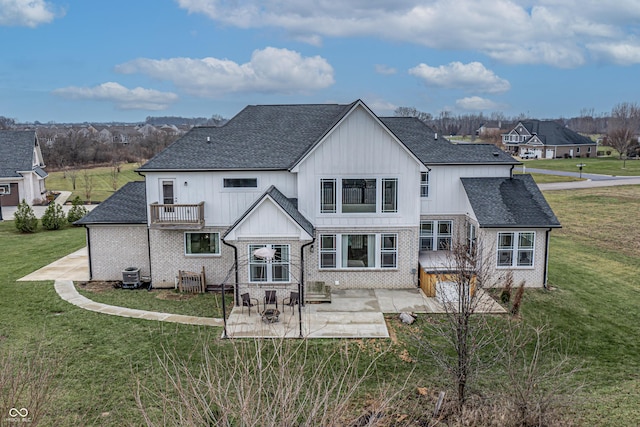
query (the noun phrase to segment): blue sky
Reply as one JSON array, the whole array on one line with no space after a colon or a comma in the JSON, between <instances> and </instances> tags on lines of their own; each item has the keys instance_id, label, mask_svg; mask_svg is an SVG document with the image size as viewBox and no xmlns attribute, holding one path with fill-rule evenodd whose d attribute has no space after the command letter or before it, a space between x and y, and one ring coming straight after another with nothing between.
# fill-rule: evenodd
<instances>
[{"instance_id":1,"label":"blue sky","mask_svg":"<svg viewBox=\"0 0 640 427\"><path fill-rule=\"evenodd\" d=\"M525 114L539 118L572 117L587 109L606 114L618 102L638 102L640 97L640 1L560 0L299 0L0 0L0 115L21 121L72 122L142 121L148 116L175 115L187 117L209 117L215 114L230 118L247 104L350 102L361 98L379 115L392 115L396 107L412 107L434 114L449 110L452 114L502 112L507 115Z\"/></svg>"}]
</instances>

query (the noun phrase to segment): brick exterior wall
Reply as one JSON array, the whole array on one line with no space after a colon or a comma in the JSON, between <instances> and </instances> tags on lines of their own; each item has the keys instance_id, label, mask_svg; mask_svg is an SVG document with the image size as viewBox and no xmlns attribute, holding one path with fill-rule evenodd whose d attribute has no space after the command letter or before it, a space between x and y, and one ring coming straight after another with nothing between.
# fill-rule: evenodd
<instances>
[{"instance_id":1,"label":"brick exterior wall","mask_svg":"<svg viewBox=\"0 0 640 427\"><path fill-rule=\"evenodd\" d=\"M418 234L419 230L416 226L407 228L385 229L358 229L357 231L340 229L328 229L316 230L316 237L313 254L308 246L305 250L305 282L316 281L322 281L336 289L404 289L417 287L417 279L419 244ZM398 238L397 269L319 269L319 260L320 245L319 238L320 234L338 234L350 233L364 234L369 233L396 233ZM335 285L335 281L339 281L339 285ZM413 269L416 273L412 274Z\"/></svg>"},{"instance_id":2,"label":"brick exterior wall","mask_svg":"<svg viewBox=\"0 0 640 427\"><path fill-rule=\"evenodd\" d=\"M239 279L238 292L239 295L246 292L250 294L251 298L256 298L262 305L265 294L264 290L276 290L276 294L279 305L283 299L290 296L290 291L297 291L299 282L301 277L300 260L300 250L301 246L309 242L303 242L296 240L274 239L259 240L247 240L229 242L238 248L238 281ZM249 251L248 247L252 244L269 244L290 245L290 283L271 283L249 282Z\"/></svg>"},{"instance_id":3,"label":"brick exterior wall","mask_svg":"<svg viewBox=\"0 0 640 427\"><path fill-rule=\"evenodd\" d=\"M146 225L100 226L95 225L88 228L89 236L91 243L91 266L92 280L122 281L122 270L128 267L139 267L141 274L146 276L150 274L149 264L147 230Z\"/></svg>"},{"instance_id":4,"label":"brick exterior wall","mask_svg":"<svg viewBox=\"0 0 640 427\"><path fill-rule=\"evenodd\" d=\"M514 286L519 286L521 281L525 281L525 287L542 287L544 283L546 240L546 229L524 230L506 230L478 229L478 239L481 243L483 256L489 268L488 272L491 278L489 281L489 286L501 287L504 279L509 271L513 273ZM512 231L516 232L523 231L535 231L534 267L497 268L497 235L499 231Z\"/></svg>"},{"instance_id":5,"label":"brick exterior wall","mask_svg":"<svg viewBox=\"0 0 640 427\"><path fill-rule=\"evenodd\" d=\"M168 230L150 229L152 283L155 288L173 288L179 270L191 271L199 273L204 266L207 284L220 284L226 276L234 261L233 249L225 245L220 240L220 255L210 255L202 256L185 254L185 230ZM225 229L208 227L195 231L199 233L214 232L223 233Z\"/></svg>"}]
</instances>

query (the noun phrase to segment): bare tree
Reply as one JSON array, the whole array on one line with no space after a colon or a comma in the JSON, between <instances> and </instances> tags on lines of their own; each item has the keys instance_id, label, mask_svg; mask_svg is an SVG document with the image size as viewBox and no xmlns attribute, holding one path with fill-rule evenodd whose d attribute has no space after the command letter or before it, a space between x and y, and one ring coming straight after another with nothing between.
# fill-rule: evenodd
<instances>
[{"instance_id":1,"label":"bare tree","mask_svg":"<svg viewBox=\"0 0 640 427\"><path fill-rule=\"evenodd\" d=\"M207 425L228 426L320 426L353 425L367 426L388 425L390 403L403 390L391 390L381 387L364 414L354 414L354 405L364 381L371 377L377 358L361 367L359 347L346 343L335 352L318 351L305 340L258 340L252 341L229 341L221 348L222 344L211 345L207 340L197 345L197 354L185 356L183 352L166 351L157 358L165 379L154 386L146 375L139 375L136 401L148 426L163 425L199 426ZM195 369L192 363L194 359L202 360Z\"/></svg>"},{"instance_id":2,"label":"bare tree","mask_svg":"<svg viewBox=\"0 0 640 427\"><path fill-rule=\"evenodd\" d=\"M117 163L113 163L111 166L110 172L111 184L113 190L116 191L118 188L118 179L120 171L120 165Z\"/></svg>"},{"instance_id":3,"label":"bare tree","mask_svg":"<svg viewBox=\"0 0 640 427\"><path fill-rule=\"evenodd\" d=\"M93 177L86 168L84 171L83 169L83 184L86 200L89 204L91 201L91 196L93 188Z\"/></svg>"},{"instance_id":4,"label":"bare tree","mask_svg":"<svg viewBox=\"0 0 640 427\"><path fill-rule=\"evenodd\" d=\"M640 106L636 103L623 102L618 104L613 107L609 124L609 129L607 139L607 143L618 151L621 159L624 159L623 167L626 167L626 158L630 153L632 147L638 144L637 134L640 126Z\"/></svg>"},{"instance_id":5,"label":"bare tree","mask_svg":"<svg viewBox=\"0 0 640 427\"><path fill-rule=\"evenodd\" d=\"M493 301L483 292L483 288L496 284L489 268L490 260L482 257L475 249L464 243L454 243L446 262L445 273L438 276L437 293L444 310L444 314L435 316L428 327L430 336L437 339L416 337L420 345L452 379L456 389L458 410L462 411L467 400L468 388L480 371L494 365L482 358L489 348L495 344L496 328L485 316L475 314L484 311Z\"/></svg>"}]
</instances>

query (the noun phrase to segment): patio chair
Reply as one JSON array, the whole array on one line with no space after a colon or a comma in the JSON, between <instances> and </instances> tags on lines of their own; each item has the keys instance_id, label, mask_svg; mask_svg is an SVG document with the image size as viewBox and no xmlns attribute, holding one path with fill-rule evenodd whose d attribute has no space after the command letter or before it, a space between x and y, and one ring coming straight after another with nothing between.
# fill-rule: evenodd
<instances>
[{"instance_id":1,"label":"patio chair","mask_svg":"<svg viewBox=\"0 0 640 427\"><path fill-rule=\"evenodd\" d=\"M267 308L267 305L275 305L276 311L278 308L278 304L275 290L266 290L263 305L264 303L264 310L268 309Z\"/></svg>"},{"instance_id":2,"label":"patio chair","mask_svg":"<svg viewBox=\"0 0 640 427\"><path fill-rule=\"evenodd\" d=\"M299 293L297 292L292 292L294 291L290 292L290 296L286 298L284 298L283 302L283 306L290 306L293 314L295 305L300 303L299 298Z\"/></svg>"},{"instance_id":3,"label":"patio chair","mask_svg":"<svg viewBox=\"0 0 640 427\"><path fill-rule=\"evenodd\" d=\"M251 307L252 307L256 306L258 311L259 311L259 303L257 299L255 298L251 298L249 293L245 293L241 295L242 305L241 310L241 314L243 313L244 307L248 307L249 317L251 314ZM255 301L255 304L252 302Z\"/></svg>"}]
</instances>

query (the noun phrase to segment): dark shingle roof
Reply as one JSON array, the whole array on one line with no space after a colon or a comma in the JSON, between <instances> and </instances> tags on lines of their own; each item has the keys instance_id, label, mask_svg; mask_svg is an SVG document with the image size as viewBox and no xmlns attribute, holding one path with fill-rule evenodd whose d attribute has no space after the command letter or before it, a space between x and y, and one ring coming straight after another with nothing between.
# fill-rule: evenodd
<instances>
[{"instance_id":1,"label":"dark shingle roof","mask_svg":"<svg viewBox=\"0 0 640 427\"><path fill-rule=\"evenodd\" d=\"M313 224L304 217L297 209L296 203L282 194L276 187L271 185L264 194L260 197L246 210L244 214L240 216L234 224L224 233L223 238L243 220L266 196L270 196L274 202L278 204L293 220L311 236L314 236L314 229Z\"/></svg>"},{"instance_id":2,"label":"dark shingle roof","mask_svg":"<svg viewBox=\"0 0 640 427\"><path fill-rule=\"evenodd\" d=\"M589 138L579 134L556 122L552 121L529 120L521 122L532 135L536 135L545 145L557 146L564 145L596 145L596 143Z\"/></svg>"},{"instance_id":3,"label":"dark shingle roof","mask_svg":"<svg viewBox=\"0 0 640 427\"><path fill-rule=\"evenodd\" d=\"M146 190L144 181L135 181L127 183L106 200L97 206L83 218L73 223L79 225L104 224L147 224Z\"/></svg>"},{"instance_id":4,"label":"dark shingle roof","mask_svg":"<svg viewBox=\"0 0 640 427\"><path fill-rule=\"evenodd\" d=\"M509 155L492 144L452 144L444 138L435 139L435 132L428 126L417 118L405 117L381 117L380 120L426 165L439 164L506 164L519 164L519 162Z\"/></svg>"},{"instance_id":5,"label":"dark shingle roof","mask_svg":"<svg viewBox=\"0 0 640 427\"><path fill-rule=\"evenodd\" d=\"M495 228L500 227L545 227L557 228L561 226L553 212L531 176L527 175L515 175L511 178L460 178L472 208L481 227Z\"/></svg>"},{"instance_id":6,"label":"dark shingle roof","mask_svg":"<svg viewBox=\"0 0 640 427\"><path fill-rule=\"evenodd\" d=\"M222 127L204 127L194 128L140 168L141 171L156 170L184 170L265 169L288 169L312 146L343 117L353 104L348 105L326 104L313 104L309 105L268 105L248 106L239 113Z\"/></svg>"},{"instance_id":7,"label":"dark shingle roof","mask_svg":"<svg viewBox=\"0 0 640 427\"><path fill-rule=\"evenodd\" d=\"M0 177L22 177L16 171L33 171L33 152L36 138L35 131L24 131L2 130L0 133Z\"/></svg>"},{"instance_id":8,"label":"dark shingle roof","mask_svg":"<svg viewBox=\"0 0 640 427\"><path fill-rule=\"evenodd\" d=\"M193 129L141 167L139 171L168 170L213 170L258 169L287 170L291 168L360 101L349 104L271 105L248 106L222 127L201 127ZM427 164L455 164L486 163L517 164L517 160L492 145L484 144L455 145L442 138L435 140L433 130L416 118L404 117L379 118L421 161Z\"/></svg>"}]
</instances>

